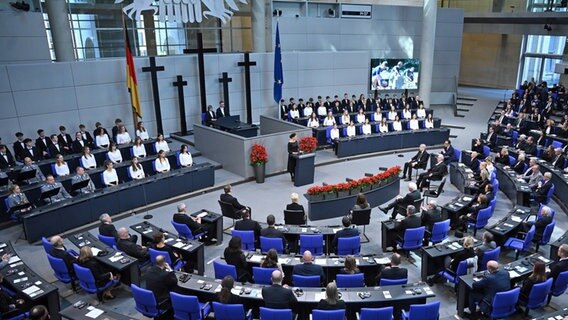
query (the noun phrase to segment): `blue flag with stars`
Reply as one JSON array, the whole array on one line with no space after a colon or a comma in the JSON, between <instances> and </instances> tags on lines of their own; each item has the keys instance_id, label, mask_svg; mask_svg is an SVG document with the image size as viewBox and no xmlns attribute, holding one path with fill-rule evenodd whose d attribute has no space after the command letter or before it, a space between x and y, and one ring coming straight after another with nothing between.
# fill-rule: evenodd
<instances>
[{"instance_id":1,"label":"blue flag with stars","mask_svg":"<svg viewBox=\"0 0 568 320\"><path fill-rule=\"evenodd\" d=\"M275 46L274 55L274 88L273 92L275 103L279 103L282 97L282 89L284 81L283 80L283 73L281 55L281 50L278 21L277 23L276 30Z\"/></svg>"}]
</instances>

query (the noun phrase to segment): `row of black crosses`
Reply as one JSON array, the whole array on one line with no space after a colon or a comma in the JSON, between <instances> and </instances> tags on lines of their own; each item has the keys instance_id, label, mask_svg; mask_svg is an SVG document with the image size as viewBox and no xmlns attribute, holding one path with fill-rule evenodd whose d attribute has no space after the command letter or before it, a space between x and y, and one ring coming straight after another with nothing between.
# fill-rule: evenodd
<instances>
[{"instance_id":1,"label":"row of black crosses","mask_svg":"<svg viewBox=\"0 0 568 320\"><path fill-rule=\"evenodd\" d=\"M197 53L198 57L199 86L200 90L201 113L207 112L205 77L205 71L204 54L217 52L216 48L203 48L203 43L202 34L198 32L197 39L198 49L184 49L184 54L193 54ZM165 70L165 66L157 66L155 57L149 57L150 66L141 68L143 72L150 72L151 76L153 95L157 126L157 131L163 134L163 127L161 111L157 73ZM256 61L251 61L249 53L247 51L244 55L244 61L238 62L238 66L244 67L245 71L245 82L246 104L247 123L252 124L252 118L251 86L250 79L250 67L256 65ZM176 75L176 81L171 83L178 88L178 96L181 124L181 135L187 135L187 125L185 108L184 93L183 87L188 85L187 81L184 81L182 75ZM232 81L227 72L223 72L222 77L217 80L223 85L223 96L226 110L229 111L229 92L228 85Z\"/></svg>"}]
</instances>

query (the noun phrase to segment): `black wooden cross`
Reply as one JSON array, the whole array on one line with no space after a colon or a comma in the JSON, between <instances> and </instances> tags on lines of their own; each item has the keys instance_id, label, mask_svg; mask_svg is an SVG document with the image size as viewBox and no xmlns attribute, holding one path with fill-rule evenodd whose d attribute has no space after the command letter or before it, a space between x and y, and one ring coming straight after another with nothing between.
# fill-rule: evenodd
<instances>
[{"instance_id":1,"label":"black wooden cross","mask_svg":"<svg viewBox=\"0 0 568 320\"><path fill-rule=\"evenodd\" d=\"M246 99L247 121L247 123L252 124L252 109L251 94L250 71L250 66L255 66L257 61L250 61L250 55L247 51L244 55L244 62L238 62L238 66L241 66L245 68L245 81Z\"/></svg>"},{"instance_id":2,"label":"black wooden cross","mask_svg":"<svg viewBox=\"0 0 568 320\"><path fill-rule=\"evenodd\" d=\"M223 76L217 80L221 83L222 83L223 87L223 96L225 111L226 113L230 114L229 93L229 83L232 82L232 78L228 77L228 73L223 71L222 75Z\"/></svg>"},{"instance_id":3,"label":"black wooden cross","mask_svg":"<svg viewBox=\"0 0 568 320\"><path fill-rule=\"evenodd\" d=\"M181 122L181 135L183 136L187 135L187 125L185 108L184 93L184 86L187 86L187 81L183 81L183 76L181 75L177 75L177 80L171 84L179 89L178 90L178 97L180 114Z\"/></svg>"},{"instance_id":4,"label":"black wooden cross","mask_svg":"<svg viewBox=\"0 0 568 320\"><path fill-rule=\"evenodd\" d=\"M158 133L163 133L163 128L160 103L158 83L157 72L163 71L165 70L164 66L156 66L156 60L154 56L149 57L150 67L143 67L142 70L144 72L150 72L151 74L152 86L154 102L156 118L157 125L157 129Z\"/></svg>"},{"instance_id":5,"label":"black wooden cross","mask_svg":"<svg viewBox=\"0 0 568 320\"><path fill-rule=\"evenodd\" d=\"M204 58L204 53L216 53L218 49L214 48L206 48L208 49L203 48L203 40L202 33L197 33L197 39L198 49L184 49L183 52L185 54L192 54L197 53L198 57L198 62L199 82L200 92L201 112L206 114L207 110L206 92L205 79L205 74L204 65L205 67Z\"/></svg>"}]
</instances>

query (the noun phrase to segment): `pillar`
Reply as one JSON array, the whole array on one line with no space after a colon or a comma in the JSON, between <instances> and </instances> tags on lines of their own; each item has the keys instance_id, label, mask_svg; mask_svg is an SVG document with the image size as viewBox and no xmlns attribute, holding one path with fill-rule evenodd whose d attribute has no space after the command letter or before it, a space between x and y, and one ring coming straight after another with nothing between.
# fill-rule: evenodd
<instances>
[{"instance_id":1,"label":"pillar","mask_svg":"<svg viewBox=\"0 0 568 320\"><path fill-rule=\"evenodd\" d=\"M69 17L67 0L46 0L47 10L55 54L56 60L57 62L66 61L75 61L75 55Z\"/></svg>"},{"instance_id":2,"label":"pillar","mask_svg":"<svg viewBox=\"0 0 568 320\"><path fill-rule=\"evenodd\" d=\"M144 18L144 31L145 35L147 52L147 56L158 56L156 38L156 33L154 19L154 15L153 11L145 11L141 14Z\"/></svg>"},{"instance_id":3,"label":"pillar","mask_svg":"<svg viewBox=\"0 0 568 320\"><path fill-rule=\"evenodd\" d=\"M566 38L566 41L562 59L562 62L568 64L568 38ZM568 85L568 74L564 73L561 73L559 83L565 85L565 86Z\"/></svg>"},{"instance_id":4,"label":"pillar","mask_svg":"<svg viewBox=\"0 0 568 320\"><path fill-rule=\"evenodd\" d=\"M251 16L253 51L256 52L267 52L266 39L266 0L251 0Z\"/></svg>"},{"instance_id":5,"label":"pillar","mask_svg":"<svg viewBox=\"0 0 568 320\"><path fill-rule=\"evenodd\" d=\"M423 100L426 108L430 107L430 100L432 84L432 78L434 59L434 53L436 34L437 8L437 0L424 0L422 27L422 33L420 51L420 59L421 63L420 72L420 86L419 93L421 100Z\"/></svg>"}]
</instances>

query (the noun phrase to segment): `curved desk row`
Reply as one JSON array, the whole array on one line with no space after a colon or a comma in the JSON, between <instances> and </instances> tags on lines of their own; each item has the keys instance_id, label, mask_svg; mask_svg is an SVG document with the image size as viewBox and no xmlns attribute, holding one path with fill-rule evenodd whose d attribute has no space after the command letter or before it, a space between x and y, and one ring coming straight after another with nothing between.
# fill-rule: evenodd
<instances>
[{"instance_id":1,"label":"curved desk row","mask_svg":"<svg viewBox=\"0 0 568 320\"><path fill-rule=\"evenodd\" d=\"M390 306L395 307L395 316L400 313L401 308L407 310L410 304L423 304L428 299L436 296L429 287L423 283L417 283L405 285L396 285L385 287L340 288L341 298L347 305L346 315L347 319L355 319L354 314L362 308L372 308ZM199 297L200 301L218 301L217 294L221 288L221 280L214 279L190 274L190 278L184 282L179 279L184 273L177 272L179 288L191 294ZM296 294L298 302L294 309L298 312L299 319L308 319L312 309L314 309L319 301L325 297L325 293L324 288L302 288L303 294ZM246 308L251 308L256 309L260 306L264 306L262 295L262 289L266 285L248 284L236 284L233 290L238 292L243 301ZM362 292L369 293L369 297L361 298L358 293Z\"/></svg>"},{"instance_id":2,"label":"curved desk row","mask_svg":"<svg viewBox=\"0 0 568 320\"><path fill-rule=\"evenodd\" d=\"M69 230L97 221L101 213L107 213L112 215L131 210L207 187L214 186L214 166L208 163L179 169L140 180L131 181L120 185L97 190L92 193L79 196L34 209L22 215L23 226L27 241L32 243L38 240L43 236L49 236L63 233Z\"/></svg>"},{"instance_id":3,"label":"curved desk row","mask_svg":"<svg viewBox=\"0 0 568 320\"><path fill-rule=\"evenodd\" d=\"M527 207L515 206L509 213L497 222L491 225L485 227L485 229L493 234L495 242L500 246L504 244L509 237L515 236L521 225L531 214L531 208Z\"/></svg>"},{"instance_id":4,"label":"curved desk row","mask_svg":"<svg viewBox=\"0 0 568 320\"><path fill-rule=\"evenodd\" d=\"M21 260L12 246L10 242L5 243L0 243L0 256L7 254L12 255L8 265L0 271L4 278L3 285L11 289L20 297L34 305L44 304L48 309L51 319L60 319L59 313L60 307L58 288L52 285L38 275Z\"/></svg>"},{"instance_id":5,"label":"curved desk row","mask_svg":"<svg viewBox=\"0 0 568 320\"><path fill-rule=\"evenodd\" d=\"M530 206L530 198L532 191L527 182L523 179L517 177L517 173L511 168L505 169L504 166L498 163L495 163L494 166L496 170L496 177L499 182L499 187L502 192L512 201L513 205L517 205L526 207Z\"/></svg>"}]
</instances>

